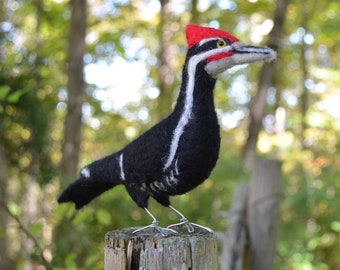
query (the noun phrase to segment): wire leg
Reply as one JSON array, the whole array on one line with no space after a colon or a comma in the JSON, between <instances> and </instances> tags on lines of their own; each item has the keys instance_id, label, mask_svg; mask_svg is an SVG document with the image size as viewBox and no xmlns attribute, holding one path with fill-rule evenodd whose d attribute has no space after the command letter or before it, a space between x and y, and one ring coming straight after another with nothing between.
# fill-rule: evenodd
<instances>
[{"instance_id":1,"label":"wire leg","mask_svg":"<svg viewBox=\"0 0 340 270\"><path fill-rule=\"evenodd\" d=\"M211 233L213 233L213 230L208 227L203 226L195 223L189 222L189 221L184 215L171 205L169 205L169 209L170 208L180 216L181 218L179 223L169 225L167 228L176 227L176 226L180 226L184 225L189 233L195 232L194 231L194 226L204 229Z\"/></svg>"},{"instance_id":2,"label":"wire leg","mask_svg":"<svg viewBox=\"0 0 340 270\"><path fill-rule=\"evenodd\" d=\"M133 232L134 235L135 233L149 229L151 229L150 228L159 232L163 235L165 236L172 233L176 233L178 232L174 230L169 228L163 228L158 225L158 221L152 213L146 208L143 209L151 216L153 220L151 224L147 226L138 229L134 231Z\"/></svg>"}]
</instances>

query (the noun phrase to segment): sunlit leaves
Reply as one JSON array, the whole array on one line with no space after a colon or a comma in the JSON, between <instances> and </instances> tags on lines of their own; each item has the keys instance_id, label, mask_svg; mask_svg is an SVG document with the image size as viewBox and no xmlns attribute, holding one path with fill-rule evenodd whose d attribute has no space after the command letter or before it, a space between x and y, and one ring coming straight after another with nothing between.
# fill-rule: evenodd
<instances>
[{"instance_id":1,"label":"sunlit leaves","mask_svg":"<svg viewBox=\"0 0 340 270\"><path fill-rule=\"evenodd\" d=\"M98 220L98 222L104 225L109 225L111 220L111 213L104 209L98 209L100 210L96 211L96 217Z\"/></svg>"},{"instance_id":2,"label":"sunlit leaves","mask_svg":"<svg viewBox=\"0 0 340 270\"><path fill-rule=\"evenodd\" d=\"M4 86L0 86L0 114L3 113L4 113L4 108L5 104L13 104L18 103L21 96L28 92L28 89L19 89L11 92L10 90L11 90L9 86L7 85L2 85Z\"/></svg>"},{"instance_id":3,"label":"sunlit leaves","mask_svg":"<svg viewBox=\"0 0 340 270\"><path fill-rule=\"evenodd\" d=\"M6 85L2 86L0 88L0 101L4 101L6 97L10 90L10 87Z\"/></svg>"}]
</instances>

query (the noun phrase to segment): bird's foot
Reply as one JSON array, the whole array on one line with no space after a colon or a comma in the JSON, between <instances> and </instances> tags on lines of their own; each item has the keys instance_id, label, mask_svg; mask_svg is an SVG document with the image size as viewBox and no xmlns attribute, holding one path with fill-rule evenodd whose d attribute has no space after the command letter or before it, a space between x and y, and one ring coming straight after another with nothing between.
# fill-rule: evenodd
<instances>
[{"instance_id":1,"label":"bird's foot","mask_svg":"<svg viewBox=\"0 0 340 270\"><path fill-rule=\"evenodd\" d=\"M169 228L174 227L182 226L184 225L189 233L193 233L194 231L194 227L196 227L207 230L208 232L212 233L214 232L211 228L194 223L190 222L185 218L181 218L180 222L175 224L170 224L172 225L167 226L167 229L171 229Z\"/></svg>"},{"instance_id":2,"label":"bird's foot","mask_svg":"<svg viewBox=\"0 0 340 270\"><path fill-rule=\"evenodd\" d=\"M133 234L146 230L151 229L160 233L164 236L166 236L170 234L177 234L177 231L169 228L165 228L161 227L158 225L158 221L153 221L150 225L140 228L132 232L132 234Z\"/></svg>"}]
</instances>

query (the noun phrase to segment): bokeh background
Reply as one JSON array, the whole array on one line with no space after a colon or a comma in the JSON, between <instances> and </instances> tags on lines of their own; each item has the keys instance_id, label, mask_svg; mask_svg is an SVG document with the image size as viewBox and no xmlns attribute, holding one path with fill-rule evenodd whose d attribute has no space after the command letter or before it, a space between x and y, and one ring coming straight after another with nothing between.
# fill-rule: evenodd
<instances>
[{"instance_id":1,"label":"bokeh background","mask_svg":"<svg viewBox=\"0 0 340 270\"><path fill-rule=\"evenodd\" d=\"M62 188L77 178L79 168L119 149L168 114L175 102L181 81L181 70L186 51L185 26L190 22L224 29L245 42L257 45L266 45L276 23L284 24L272 44L279 53L272 84L266 91L253 153L268 158L281 160L283 165L283 182L275 269L330 270L340 269L340 98L340 2L336 0L321 1L251 0L70 0L1 0L0 5L0 269L103 269L104 234L109 230L149 224L151 219L130 198L122 185L107 193L76 213L72 204L58 206L56 200ZM215 89L216 108L221 126L222 146L217 166L207 181L190 193L172 199L172 203L191 220L219 231L225 230L229 221L219 215L221 211L228 211L235 186L239 183L250 179L251 171L247 165L247 147L253 115L251 107L257 97L262 63L236 67L221 75ZM150 200L150 209L159 219L162 226L177 222L178 216ZM274 12L281 4L280 15Z\"/></svg>"}]
</instances>

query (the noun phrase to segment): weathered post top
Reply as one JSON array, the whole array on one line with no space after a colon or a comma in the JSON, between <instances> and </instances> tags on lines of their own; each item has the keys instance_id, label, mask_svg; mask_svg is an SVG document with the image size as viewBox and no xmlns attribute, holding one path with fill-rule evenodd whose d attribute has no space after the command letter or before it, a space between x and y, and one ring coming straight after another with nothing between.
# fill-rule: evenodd
<instances>
[{"instance_id":1,"label":"weathered post top","mask_svg":"<svg viewBox=\"0 0 340 270\"><path fill-rule=\"evenodd\" d=\"M176 234L164 236L151 230L147 232L143 231L136 234L131 233L137 229L135 228L121 229L123 230L112 231L107 233L105 239L106 244L105 249L105 270L188 270L215 270L218 268L217 253L217 242L216 235L200 228L195 228L194 233L189 233L183 230Z\"/></svg>"}]
</instances>

